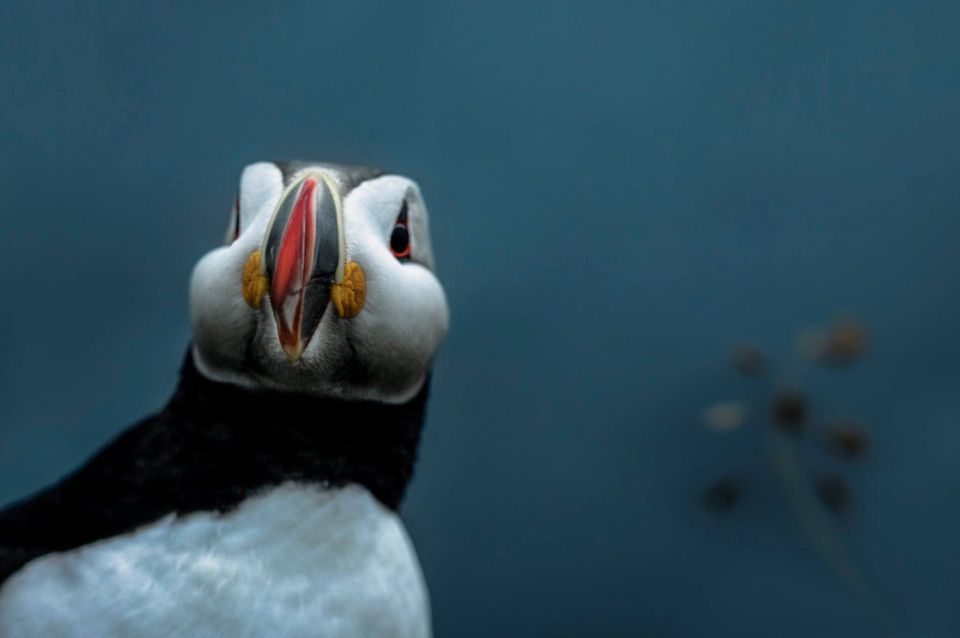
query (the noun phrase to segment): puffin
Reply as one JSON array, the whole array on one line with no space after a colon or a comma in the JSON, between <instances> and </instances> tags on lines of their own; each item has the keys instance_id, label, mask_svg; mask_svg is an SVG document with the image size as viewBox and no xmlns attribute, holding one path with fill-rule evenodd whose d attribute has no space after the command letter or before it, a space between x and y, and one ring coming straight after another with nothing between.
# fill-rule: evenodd
<instances>
[{"instance_id":1,"label":"puffin","mask_svg":"<svg viewBox=\"0 0 960 638\"><path fill-rule=\"evenodd\" d=\"M448 329L449 313L444 291L435 273L427 210L417 183L406 177L364 167L317 162L258 162L243 169L224 244L201 257L191 276L189 300L192 335L174 392L163 409L129 427L61 481L0 511L0 636L8 637L431 636L429 595L413 545L397 512L412 475L425 414L434 357Z\"/></svg>"}]
</instances>

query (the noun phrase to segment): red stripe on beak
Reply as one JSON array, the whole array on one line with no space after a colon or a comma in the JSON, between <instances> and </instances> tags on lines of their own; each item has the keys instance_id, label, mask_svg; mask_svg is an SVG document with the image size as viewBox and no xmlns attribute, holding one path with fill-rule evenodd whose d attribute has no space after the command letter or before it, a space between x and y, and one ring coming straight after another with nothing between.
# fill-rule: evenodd
<instances>
[{"instance_id":1,"label":"red stripe on beak","mask_svg":"<svg viewBox=\"0 0 960 638\"><path fill-rule=\"evenodd\" d=\"M299 358L304 345L301 341L301 330L305 291L311 276L316 242L316 179L310 178L304 181L283 234L274 267L270 291L278 326L278 336L284 350L292 360Z\"/></svg>"}]
</instances>

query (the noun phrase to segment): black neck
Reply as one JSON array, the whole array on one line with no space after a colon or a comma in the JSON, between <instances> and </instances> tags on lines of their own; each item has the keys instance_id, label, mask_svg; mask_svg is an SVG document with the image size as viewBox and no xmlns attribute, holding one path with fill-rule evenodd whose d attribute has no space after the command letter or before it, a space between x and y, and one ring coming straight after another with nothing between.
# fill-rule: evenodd
<instances>
[{"instance_id":1,"label":"black neck","mask_svg":"<svg viewBox=\"0 0 960 638\"><path fill-rule=\"evenodd\" d=\"M429 379L415 397L403 404L388 404L365 401L348 401L272 391L257 391L210 380L199 372L189 351L183 365L177 390L167 409L175 422L193 430L192 434L211 444L209 462L226 464L221 480L247 482L252 489L289 480L312 482L333 486L355 483L366 487L379 500L392 509L397 509L412 475L427 402Z\"/></svg>"}]
</instances>

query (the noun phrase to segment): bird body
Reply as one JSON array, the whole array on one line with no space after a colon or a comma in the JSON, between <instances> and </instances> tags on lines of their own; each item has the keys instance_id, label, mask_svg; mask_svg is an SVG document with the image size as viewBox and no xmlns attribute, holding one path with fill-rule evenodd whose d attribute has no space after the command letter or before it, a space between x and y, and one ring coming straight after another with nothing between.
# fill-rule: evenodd
<instances>
[{"instance_id":1,"label":"bird body","mask_svg":"<svg viewBox=\"0 0 960 638\"><path fill-rule=\"evenodd\" d=\"M415 184L402 177L337 165L295 162L254 164L244 171L225 246L206 255L196 267L190 289L194 340L185 358L176 392L164 409L126 430L71 475L35 495L0 512L0 635L13 637L56 636L430 636L429 599L413 546L396 511L411 479L425 413L433 355L447 329L447 310L443 291L433 274L426 211Z\"/></svg>"}]
</instances>

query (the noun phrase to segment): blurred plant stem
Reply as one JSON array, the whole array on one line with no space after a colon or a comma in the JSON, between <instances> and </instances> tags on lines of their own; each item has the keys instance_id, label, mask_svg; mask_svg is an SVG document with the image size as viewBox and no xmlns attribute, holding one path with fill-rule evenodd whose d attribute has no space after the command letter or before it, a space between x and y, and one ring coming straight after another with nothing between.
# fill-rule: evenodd
<instances>
[{"instance_id":1,"label":"blurred plant stem","mask_svg":"<svg viewBox=\"0 0 960 638\"><path fill-rule=\"evenodd\" d=\"M859 572L842 542L833 522L813 491L798 458L795 441L782 433L769 428L766 437L766 447L770 462L781 481L781 485L802 530L816 551L849 586L883 635L893 636L897 635L892 617L880 603L879 599Z\"/></svg>"}]
</instances>

